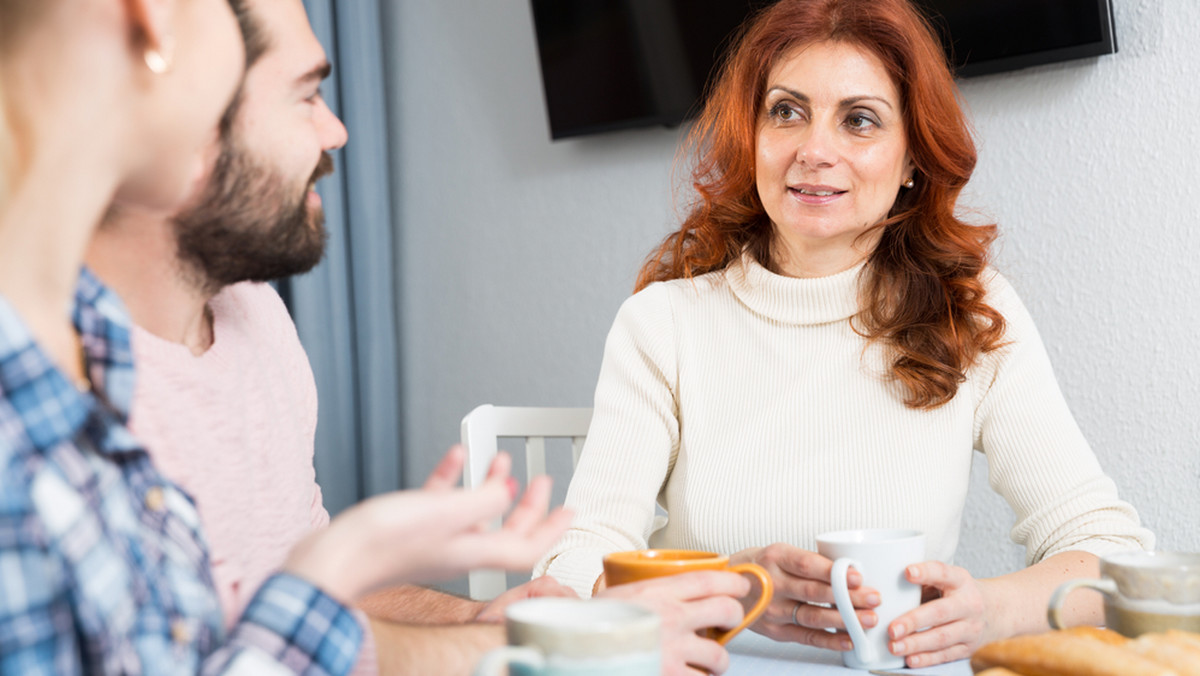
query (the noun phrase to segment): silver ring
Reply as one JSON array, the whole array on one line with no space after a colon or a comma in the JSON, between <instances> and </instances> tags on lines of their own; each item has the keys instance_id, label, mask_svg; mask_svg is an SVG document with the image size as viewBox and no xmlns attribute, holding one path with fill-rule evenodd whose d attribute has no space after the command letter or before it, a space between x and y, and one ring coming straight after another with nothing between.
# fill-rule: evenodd
<instances>
[{"instance_id":1,"label":"silver ring","mask_svg":"<svg viewBox=\"0 0 1200 676\"><path fill-rule=\"evenodd\" d=\"M800 610L802 603L797 601L793 611L792 616L792 620L793 624L799 626L799 623L797 617L798 611Z\"/></svg>"}]
</instances>

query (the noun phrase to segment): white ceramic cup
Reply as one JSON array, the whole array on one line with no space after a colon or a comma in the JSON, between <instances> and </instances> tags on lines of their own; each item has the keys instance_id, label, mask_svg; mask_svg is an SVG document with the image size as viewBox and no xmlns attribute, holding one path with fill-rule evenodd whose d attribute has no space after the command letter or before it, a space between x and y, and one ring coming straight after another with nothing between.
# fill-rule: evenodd
<instances>
[{"instance_id":1,"label":"white ceramic cup","mask_svg":"<svg viewBox=\"0 0 1200 676\"><path fill-rule=\"evenodd\" d=\"M661 672L660 618L652 611L630 603L608 599L589 600L562 598L538 598L513 603L505 612L508 645L487 653L476 667L475 676L659 676Z\"/></svg>"},{"instance_id":2,"label":"white ceramic cup","mask_svg":"<svg viewBox=\"0 0 1200 676\"><path fill-rule=\"evenodd\" d=\"M907 581L904 574L907 566L925 561L925 537L920 531L895 529L860 529L826 533L817 537L818 553L834 561L831 577L831 583L837 607L854 645L854 650L843 653L843 662L848 667L858 669L890 669L904 667L904 658L889 653L887 627L895 619L918 606L921 600L921 586ZM874 609L879 621L874 627L864 630L858 620L847 586L847 575L851 566L862 575L864 585L879 591L881 604Z\"/></svg>"}]
</instances>

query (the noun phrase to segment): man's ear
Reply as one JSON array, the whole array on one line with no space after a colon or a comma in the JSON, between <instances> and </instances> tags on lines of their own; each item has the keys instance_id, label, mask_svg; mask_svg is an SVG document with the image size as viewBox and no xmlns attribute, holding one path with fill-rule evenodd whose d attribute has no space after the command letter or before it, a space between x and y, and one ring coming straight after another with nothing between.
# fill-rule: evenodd
<instances>
[{"instance_id":1,"label":"man's ear","mask_svg":"<svg viewBox=\"0 0 1200 676\"><path fill-rule=\"evenodd\" d=\"M124 0L132 28L131 33L135 40L140 40L133 46L143 52L147 65L153 72L160 74L170 69L174 56L174 30L172 21L176 0Z\"/></svg>"}]
</instances>

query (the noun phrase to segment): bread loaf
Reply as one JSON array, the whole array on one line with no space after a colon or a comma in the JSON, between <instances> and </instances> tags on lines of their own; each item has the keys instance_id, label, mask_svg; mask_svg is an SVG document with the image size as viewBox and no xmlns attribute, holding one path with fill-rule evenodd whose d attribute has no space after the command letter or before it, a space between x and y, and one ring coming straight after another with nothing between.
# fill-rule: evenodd
<instances>
[{"instance_id":1,"label":"bread loaf","mask_svg":"<svg viewBox=\"0 0 1200 676\"><path fill-rule=\"evenodd\" d=\"M1166 631L1165 635L1173 639L1193 646L1200 647L1200 634L1199 634L1173 629Z\"/></svg>"},{"instance_id":2,"label":"bread loaf","mask_svg":"<svg viewBox=\"0 0 1200 676\"><path fill-rule=\"evenodd\" d=\"M1130 639L1112 630L1104 628L1092 626L1080 626L1062 630L1066 633L1077 636L1098 640L1111 645L1122 645L1128 642Z\"/></svg>"},{"instance_id":3,"label":"bread loaf","mask_svg":"<svg viewBox=\"0 0 1200 676\"><path fill-rule=\"evenodd\" d=\"M980 648L971 659L971 666L977 672L996 667L1004 667L1024 676L1182 676L1173 670L1122 647L1096 639L1061 631L1018 637L989 643Z\"/></svg>"},{"instance_id":4,"label":"bread loaf","mask_svg":"<svg viewBox=\"0 0 1200 676\"><path fill-rule=\"evenodd\" d=\"M1164 634L1146 634L1128 642L1127 646L1129 650L1158 663L1171 667L1182 676L1200 676L1200 644L1194 645L1183 639Z\"/></svg>"}]
</instances>

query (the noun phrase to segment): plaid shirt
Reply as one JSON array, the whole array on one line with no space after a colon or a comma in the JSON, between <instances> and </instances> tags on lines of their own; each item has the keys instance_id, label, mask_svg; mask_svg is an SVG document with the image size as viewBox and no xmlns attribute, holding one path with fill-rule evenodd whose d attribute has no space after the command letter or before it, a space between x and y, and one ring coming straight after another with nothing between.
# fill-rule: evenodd
<instances>
[{"instance_id":1,"label":"plaid shirt","mask_svg":"<svg viewBox=\"0 0 1200 676\"><path fill-rule=\"evenodd\" d=\"M347 609L302 579L277 574L263 585L227 639L210 575L206 545L193 502L154 468L144 450L125 428L134 379L127 318L119 300L84 269L77 287L73 318L84 344L92 392L80 392L42 351L10 304L0 296L0 674L217 674L344 674L354 665L363 631Z\"/></svg>"}]
</instances>

